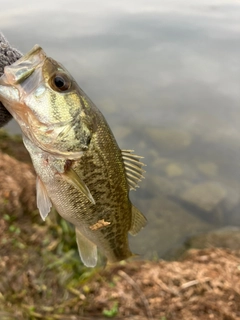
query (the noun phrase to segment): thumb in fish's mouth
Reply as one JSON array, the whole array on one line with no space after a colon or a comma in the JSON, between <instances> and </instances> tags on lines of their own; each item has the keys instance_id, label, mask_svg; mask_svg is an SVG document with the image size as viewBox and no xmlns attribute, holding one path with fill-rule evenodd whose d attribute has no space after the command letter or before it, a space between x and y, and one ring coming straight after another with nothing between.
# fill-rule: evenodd
<instances>
[{"instance_id":1,"label":"thumb in fish's mouth","mask_svg":"<svg viewBox=\"0 0 240 320\"><path fill-rule=\"evenodd\" d=\"M0 31L0 57L1 55L0 64L0 76L2 76L4 68L8 65L10 65L17 61L23 55L18 50L12 47L2 33ZM7 124L12 118L12 116L2 103L0 101L0 127L1 127Z\"/></svg>"}]
</instances>

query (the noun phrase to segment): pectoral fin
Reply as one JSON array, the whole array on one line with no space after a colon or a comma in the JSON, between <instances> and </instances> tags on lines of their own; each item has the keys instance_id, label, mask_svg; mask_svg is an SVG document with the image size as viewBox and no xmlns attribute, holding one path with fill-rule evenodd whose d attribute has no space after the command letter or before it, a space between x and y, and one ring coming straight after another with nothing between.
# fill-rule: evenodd
<instances>
[{"instance_id":1,"label":"pectoral fin","mask_svg":"<svg viewBox=\"0 0 240 320\"><path fill-rule=\"evenodd\" d=\"M131 227L129 231L130 234L134 236L135 235L147 224L147 220L143 214L134 206L132 204L132 218Z\"/></svg>"},{"instance_id":2,"label":"pectoral fin","mask_svg":"<svg viewBox=\"0 0 240 320\"><path fill-rule=\"evenodd\" d=\"M89 240L76 228L75 230L76 234L76 239L78 247L80 257L85 266L90 267L95 267L97 263L97 247L94 243Z\"/></svg>"},{"instance_id":3,"label":"pectoral fin","mask_svg":"<svg viewBox=\"0 0 240 320\"><path fill-rule=\"evenodd\" d=\"M143 173L145 172L142 168L145 164L139 161L143 157L133 154L133 150L122 150L122 158L124 162L126 173L127 178L130 189L131 190L136 190L136 188L143 177Z\"/></svg>"},{"instance_id":4,"label":"pectoral fin","mask_svg":"<svg viewBox=\"0 0 240 320\"><path fill-rule=\"evenodd\" d=\"M95 204L95 201L92 196L88 188L84 182L76 172L71 168L66 171L67 172L61 173L61 176L70 184L85 195L91 203Z\"/></svg>"},{"instance_id":5,"label":"pectoral fin","mask_svg":"<svg viewBox=\"0 0 240 320\"><path fill-rule=\"evenodd\" d=\"M43 183L39 177L37 176L36 184L37 198L37 206L39 210L41 216L44 221L45 221L46 218L51 209L52 205L51 201L47 193L47 191Z\"/></svg>"}]
</instances>

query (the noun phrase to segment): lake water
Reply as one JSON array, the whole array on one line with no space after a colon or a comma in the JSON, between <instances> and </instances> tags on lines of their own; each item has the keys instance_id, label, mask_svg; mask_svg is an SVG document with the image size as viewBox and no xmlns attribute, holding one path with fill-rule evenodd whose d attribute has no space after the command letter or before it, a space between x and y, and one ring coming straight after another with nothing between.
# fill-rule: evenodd
<instances>
[{"instance_id":1,"label":"lake water","mask_svg":"<svg viewBox=\"0 0 240 320\"><path fill-rule=\"evenodd\" d=\"M130 239L133 250L147 257L164 257L172 250L178 247L190 236L219 227L231 225L240 226L240 59L240 2L231 0L184 0L92 1L21 1L2 0L0 14L1 30L12 45L25 54L37 43L43 47L47 54L63 64L71 73L79 84L105 115L119 143L120 147L134 149L136 153L145 157L146 169L146 178L141 184L141 188L131 195L134 203L145 214L149 221L148 226L135 238ZM8 127L9 132L20 132L13 121Z\"/></svg>"}]
</instances>

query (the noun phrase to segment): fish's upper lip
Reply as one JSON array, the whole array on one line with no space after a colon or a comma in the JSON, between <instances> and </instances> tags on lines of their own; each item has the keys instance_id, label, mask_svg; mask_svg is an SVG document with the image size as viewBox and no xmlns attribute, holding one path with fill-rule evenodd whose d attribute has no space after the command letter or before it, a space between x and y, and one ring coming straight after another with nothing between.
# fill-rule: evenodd
<instances>
[{"instance_id":1,"label":"fish's upper lip","mask_svg":"<svg viewBox=\"0 0 240 320\"><path fill-rule=\"evenodd\" d=\"M37 67L39 67L44 64L45 61L47 57L45 53L42 48L38 45L35 45L30 52L26 55L22 57L11 65L5 67L3 76L1 78L1 83L5 85L15 85L26 78L31 74L32 74Z\"/></svg>"}]
</instances>

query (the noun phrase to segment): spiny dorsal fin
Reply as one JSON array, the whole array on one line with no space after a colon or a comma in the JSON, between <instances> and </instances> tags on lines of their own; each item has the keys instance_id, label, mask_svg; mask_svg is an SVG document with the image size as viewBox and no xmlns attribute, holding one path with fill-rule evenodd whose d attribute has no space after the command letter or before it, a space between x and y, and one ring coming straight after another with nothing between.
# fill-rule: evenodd
<instances>
[{"instance_id":1,"label":"spiny dorsal fin","mask_svg":"<svg viewBox=\"0 0 240 320\"><path fill-rule=\"evenodd\" d=\"M143 214L134 206L132 204L132 219L131 226L129 232L130 234L134 236L135 235L147 224L147 220Z\"/></svg>"},{"instance_id":2,"label":"spiny dorsal fin","mask_svg":"<svg viewBox=\"0 0 240 320\"><path fill-rule=\"evenodd\" d=\"M146 165L138 160L143 158L143 157L133 154L133 150L122 150L122 157L124 162L126 173L127 178L130 189L131 190L136 190L137 187L139 187L138 184L144 177L143 178L143 174L145 171L141 168Z\"/></svg>"},{"instance_id":3,"label":"spiny dorsal fin","mask_svg":"<svg viewBox=\"0 0 240 320\"><path fill-rule=\"evenodd\" d=\"M37 175L36 186L36 190L37 196L36 194L37 200L37 206L38 208L42 219L45 221L46 218L51 209L52 205L51 201L47 193L47 191L43 183L39 177Z\"/></svg>"}]
</instances>

